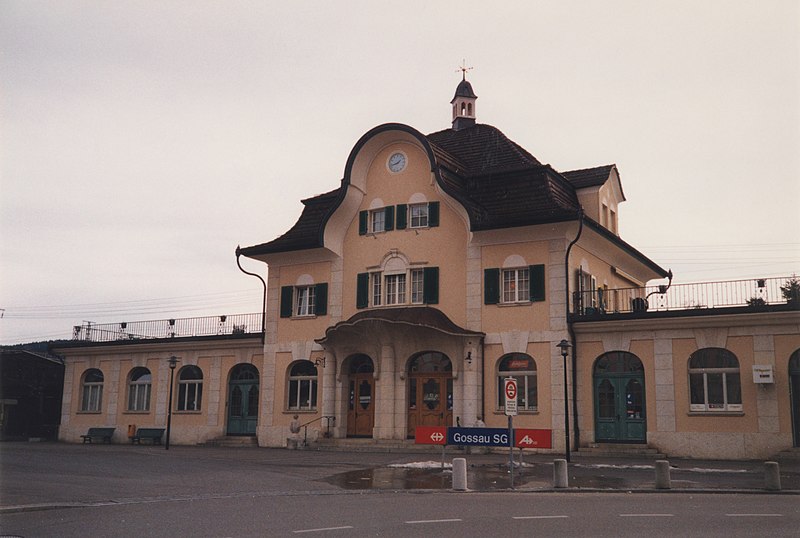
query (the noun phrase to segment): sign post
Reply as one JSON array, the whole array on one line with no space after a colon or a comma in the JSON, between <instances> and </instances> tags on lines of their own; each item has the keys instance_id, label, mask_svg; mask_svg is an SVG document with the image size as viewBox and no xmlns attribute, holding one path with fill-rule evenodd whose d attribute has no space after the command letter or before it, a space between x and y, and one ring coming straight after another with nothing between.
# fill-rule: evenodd
<instances>
[{"instance_id":1,"label":"sign post","mask_svg":"<svg viewBox=\"0 0 800 538\"><path fill-rule=\"evenodd\" d=\"M514 489L514 473L513 450L514 446L513 431L513 416L517 415L517 383L516 379L512 377L504 378L504 387L505 403L504 407L505 413L508 417L509 454L509 464L511 488Z\"/></svg>"}]
</instances>

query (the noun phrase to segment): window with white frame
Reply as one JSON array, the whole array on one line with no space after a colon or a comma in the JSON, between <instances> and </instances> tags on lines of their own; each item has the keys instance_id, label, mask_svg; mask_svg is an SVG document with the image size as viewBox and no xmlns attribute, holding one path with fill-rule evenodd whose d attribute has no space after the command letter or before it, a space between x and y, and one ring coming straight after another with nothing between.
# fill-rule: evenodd
<instances>
[{"instance_id":1,"label":"window with white frame","mask_svg":"<svg viewBox=\"0 0 800 538\"><path fill-rule=\"evenodd\" d=\"M410 271L411 277L411 304L422 304L424 301L424 273L423 269L413 269Z\"/></svg>"},{"instance_id":2,"label":"window with white frame","mask_svg":"<svg viewBox=\"0 0 800 538\"><path fill-rule=\"evenodd\" d=\"M409 206L410 224L411 228L419 228L428 227L429 221L429 207L428 203L422 203L418 204L413 204Z\"/></svg>"},{"instance_id":3,"label":"window with white frame","mask_svg":"<svg viewBox=\"0 0 800 538\"><path fill-rule=\"evenodd\" d=\"M356 284L356 304L358 308L413 304L438 304L439 276L439 267L434 267L407 269L402 273L395 268L383 272L379 271L358 274Z\"/></svg>"},{"instance_id":4,"label":"window with white frame","mask_svg":"<svg viewBox=\"0 0 800 538\"><path fill-rule=\"evenodd\" d=\"M498 398L497 403L497 409L504 409L505 403L504 380L510 377L517 381L517 406L520 411L536 411L538 407L537 372L535 360L525 353L512 353L503 357L498 364L497 387Z\"/></svg>"},{"instance_id":5,"label":"window with white frame","mask_svg":"<svg viewBox=\"0 0 800 538\"><path fill-rule=\"evenodd\" d=\"M82 388L81 411L88 412L101 412L104 376L101 371L93 368L86 371L83 376Z\"/></svg>"},{"instance_id":6,"label":"window with white frame","mask_svg":"<svg viewBox=\"0 0 800 538\"><path fill-rule=\"evenodd\" d=\"M386 304L389 305L404 304L406 301L406 273L401 274L385 275L386 293Z\"/></svg>"},{"instance_id":7,"label":"window with white frame","mask_svg":"<svg viewBox=\"0 0 800 538\"><path fill-rule=\"evenodd\" d=\"M520 268L518 269L503 269L502 288L503 303L527 302L530 301L530 276L528 268Z\"/></svg>"},{"instance_id":8,"label":"window with white frame","mask_svg":"<svg viewBox=\"0 0 800 538\"><path fill-rule=\"evenodd\" d=\"M382 282L383 276L381 272L371 273L372 304L374 306L380 306L383 304L382 301Z\"/></svg>"},{"instance_id":9,"label":"window with white frame","mask_svg":"<svg viewBox=\"0 0 800 538\"><path fill-rule=\"evenodd\" d=\"M315 286L311 285L312 286L301 286L295 288L296 301L294 315L297 316L310 316L315 314Z\"/></svg>"},{"instance_id":10,"label":"window with white frame","mask_svg":"<svg viewBox=\"0 0 800 538\"><path fill-rule=\"evenodd\" d=\"M150 397L151 393L152 379L151 373L147 368L141 367L135 367L130 373L128 389L128 411L142 412L149 411Z\"/></svg>"},{"instance_id":11,"label":"window with white frame","mask_svg":"<svg viewBox=\"0 0 800 538\"><path fill-rule=\"evenodd\" d=\"M370 211L369 215L370 223L370 232L375 233L381 232L385 231L385 218L386 216L384 208L379 209Z\"/></svg>"},{"instance_id":12,"label":"window with white frame","mask_svg":"<svg viewBox=\"0 0 800 538\"><path fill-rule=\"evenodd\" d=\"M193 364L182 368L178 375L178 398L177 407L178 411L197 411L201 410L202 400L203 376L201 369Z\"/></svg>"},{"instance_id":13,"label":"window with white frame","mask_svg":"<svg viewBox=\"0 0 800 538\"><path fill-rule=\"evenodd\" d=\"M290 410L314 410L317 406L317 368L311 361L305 360L294 362L291 367L288 379L288 388L287 392L288 396L287 408Z\"/></svg>"},{"instance_id":14,"label":"window with white frame","mask_svg":"<svg viewBox=\"0 0 800 538\"><path fill-rule=\"evenodd\" d=\"M718 348L704 348L693 353L689 359L690 411L706 411L717 412L742 410L741 385L739 363L735 355L726 349Z\"/></svg>"}]
</instances>

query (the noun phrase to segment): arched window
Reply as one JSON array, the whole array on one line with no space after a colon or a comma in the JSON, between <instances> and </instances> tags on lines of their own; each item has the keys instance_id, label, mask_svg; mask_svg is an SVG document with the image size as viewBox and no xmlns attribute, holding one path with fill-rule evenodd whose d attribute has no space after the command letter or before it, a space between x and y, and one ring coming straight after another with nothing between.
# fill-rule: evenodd
<instances>
[{"instance_id":1,"label":"arched window","mask_svg":"<svg viewBox=\"0 0 800 538\"><path fill-rule=\"evenodd\" d=\"M128 411L136 411L140 412L149 411L150 398L152 381L151 373L147 368L141 367L132 368L129 378L128 393Z\"/></svg>"},{"instance_id":2,"label":"arched window","mask_svg":"<svg viewBox=\"0 0 800 538\"><path fill-rule=\"evenodd\" d=\"M742 406L740 373L738 360L734 354L726 349L716 348L705 348L694 352L689 358L688 367L690 390L690 411L742 411Z\"/></svg>"},{"instance_id":3,"label":"arched window","mask_svg":"<svg viewBox=\"0 0 800 538\"><path fill-rule=\"evenodd\" d=\"M311 361L305 360L295 362L292 366L289 373L287 394L288 398L287 408L291 410L315 410L317 406L317 368Z\"/></svg>"},{"instance_id":4,"label":"arched window","mask_svg":"<svg viewBox=\"0 0 800 538\"><path fill-rule=\"evenodd\" d=\"M199 367L192 365L182 367L178 375L178 396L177 411L200 411L202 400L203 376L202 372Z\"/></svg>"},{"instance_id":5,"label":"arched window","mask_svg":"<svg viewBox=\"0 0 800 538\"><path fill-rule=\"evenodd\" d=\"M497 409L505 409L504 378L513 377L517 382L517 406L520 411L536 411L538 406L537 376L536 363L529 355L521 353L513 353L502 357L498 365L497 386Z\"/></svg>"},{"instance_id":6,"label":"arched window","mask_svg":"<svg viewBox=\"0 0 800 538\"><path fill-rule=\"evenodd\" d=\"M81 411L88 412L100 412L102 404L102 397L104 377L102 372L97 369L89 369L84 373L82 383L82 392Z\"/></svg>"}]
</instances>

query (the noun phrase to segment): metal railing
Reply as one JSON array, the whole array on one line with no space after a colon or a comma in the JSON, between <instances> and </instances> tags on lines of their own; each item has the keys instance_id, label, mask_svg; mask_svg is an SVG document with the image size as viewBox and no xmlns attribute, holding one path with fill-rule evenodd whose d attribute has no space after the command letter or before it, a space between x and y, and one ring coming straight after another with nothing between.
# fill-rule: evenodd
<instances>
[{"instance_id":1,"label":"metal railing","mask_svg":"<svg viewBox=\"0 0 800 538\"><path fill-rule=\"evenodd\" d=\"M86 322L73 328L73 340L92 342L110 342L115 341L178 338L209 336L238 335L260 334L262 330L262 314L258 313L200 317L97 324L90 322Z\"/></svg>"},{"instance_id":2,"label":"metal railing","mask_svg":"<svg viewBox=\"0 0 800 538\"><path fill-rule=\"evenodd\" d=\"M788 302L782 290L793 277L776 277L770 278L698 283L665 285L634 288L610 289L601 288L593 291L573 292L572 313L577 316L595 316L607 314L655 312L733 307L751 307L756 308Z\"/></svg>"}]
</instances>

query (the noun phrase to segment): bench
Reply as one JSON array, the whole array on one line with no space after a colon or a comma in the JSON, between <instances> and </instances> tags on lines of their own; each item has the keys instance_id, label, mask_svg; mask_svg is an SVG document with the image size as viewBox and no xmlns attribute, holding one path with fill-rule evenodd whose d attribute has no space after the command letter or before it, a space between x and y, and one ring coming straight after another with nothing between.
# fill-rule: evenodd
<instances>
[{"instance_id":1,"label":"bench","mask_svg":"<svg viewBox=\"0 0 800 538\"><path fill-rule=\"evenodd\" d=\"M165 430L162 428L139 428L131 439L131 442L135 444L137 443L141 444L141 440L149 440L153 444L161 444L161 439Z\"/></svg>"},{"instance_id":2,"label":"bench","mask_svg":"<svg viewBox=\"0 0 800 538\"><path fill-rule=\"evenodd\" d=\"M90 427L86 434L81 436L83 443L92 443L96 440L100 440L104 443L110 443L115 430L115 428Z\"/></svg>"}]
</instances>

